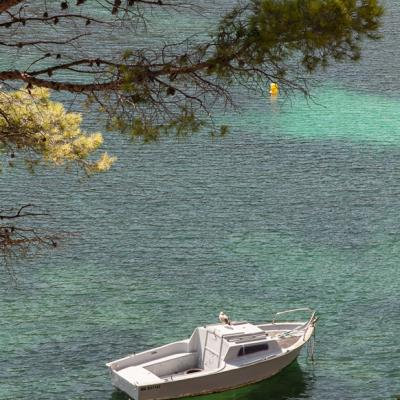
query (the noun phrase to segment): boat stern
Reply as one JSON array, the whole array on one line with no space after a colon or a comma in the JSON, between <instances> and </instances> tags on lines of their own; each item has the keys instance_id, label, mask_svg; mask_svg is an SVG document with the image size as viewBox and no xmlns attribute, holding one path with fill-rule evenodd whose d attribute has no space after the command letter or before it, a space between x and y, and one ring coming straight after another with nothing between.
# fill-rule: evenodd
<instances>
[{"instance_id":1,"label":"boat stern","mask_svg":"<svg viewBox=\"0 0 400 400\"><path fill-rule=\"evenodd\" d=\"M128 381L118 373L119 372L114 370L110 368L109 369L111 377L112 385L116 388L129 395L132 399L136 400L140 400L140 389L138 385L130 381Z\"/></svg>"},{"instance_id":2,"label":"boat stern","mask_svg":"<svg viewBox=\"0 0 400 400\"><path fill-rule=\"evenodd\" d=\"M126 359L124 359L105 364L109 369L113 386L129 395L133 400L140 400L147 399L149 391L153 391L160 388L164 381L147 369L136 365L127 365ZM128 358L134 357L132 356Z\"/></svg>"}]
</instances>

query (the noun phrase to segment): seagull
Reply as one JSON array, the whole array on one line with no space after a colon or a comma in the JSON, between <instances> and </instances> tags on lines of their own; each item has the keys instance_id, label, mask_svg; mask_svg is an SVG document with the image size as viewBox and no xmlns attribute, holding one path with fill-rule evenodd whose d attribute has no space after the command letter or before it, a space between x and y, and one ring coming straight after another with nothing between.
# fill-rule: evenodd
<instances>
[{"instance_id":1,"label":"seagull","mask_svg":"<svg viewBox=\"0 0 400 400\"><path fill-rule=\"evenodd\" d=\"M219 321L222 323L230 325L230 321L228 316L227 316L222 310L219 315Z\"/></svg>"}]
</instances>

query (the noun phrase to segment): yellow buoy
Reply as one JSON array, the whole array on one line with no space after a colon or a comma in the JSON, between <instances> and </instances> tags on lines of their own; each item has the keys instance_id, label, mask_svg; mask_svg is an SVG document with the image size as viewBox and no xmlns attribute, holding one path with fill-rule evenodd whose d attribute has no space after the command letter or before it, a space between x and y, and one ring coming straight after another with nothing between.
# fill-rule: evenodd
<instances>
[{"instance_id":1,"label":"yellow buoy","mask_svg":"<svg viewBox=\"0 0 400 400\"><path fill-rule=\"evenodd\" d=\"M270 85L270 89L269 93L273 96L277 95L279 92L279 88L277 83L271 82Z\"/></svg>"}]
</instances>

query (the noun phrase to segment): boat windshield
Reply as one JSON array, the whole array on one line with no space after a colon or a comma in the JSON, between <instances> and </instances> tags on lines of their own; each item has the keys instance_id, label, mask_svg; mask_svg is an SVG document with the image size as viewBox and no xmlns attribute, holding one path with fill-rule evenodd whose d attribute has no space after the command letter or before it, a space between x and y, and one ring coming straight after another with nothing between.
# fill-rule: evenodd
<instances>
[{"instance_id":1,"label":"boat windshield","mask_svg":"<svg viewBox=\"0 0 400 400\"><path fill-rule=\"evenodd\" d=\"M251 354L262 351L265 351L269 349L268 343L260 343L258 344L246 345L241 347L239 351L238 356L248 355Z\"/></svg>"}]
</instances>

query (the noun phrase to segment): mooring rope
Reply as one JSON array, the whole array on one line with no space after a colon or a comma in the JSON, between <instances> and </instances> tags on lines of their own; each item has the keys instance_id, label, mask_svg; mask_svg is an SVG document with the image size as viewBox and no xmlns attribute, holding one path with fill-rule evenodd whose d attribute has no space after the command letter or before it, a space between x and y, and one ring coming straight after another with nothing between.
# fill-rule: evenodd
<instances>
[{"instance_id":1,"label":"mooring rope","mask_svg":"<svg viewBox=\"0 0 400 400\"><path fill-rule=\"evenodd\" d=\"M315 346L316 340L316 328L314 325L314 330L312 335L309 340L307 344L307 361L310 360L314 363L315 359L315 350L316 344Z\"/></svg>"}]
</instances>

